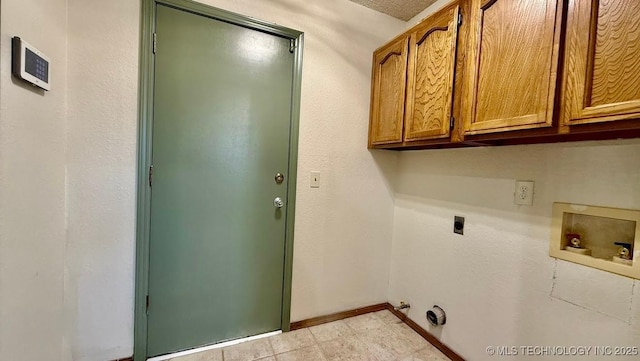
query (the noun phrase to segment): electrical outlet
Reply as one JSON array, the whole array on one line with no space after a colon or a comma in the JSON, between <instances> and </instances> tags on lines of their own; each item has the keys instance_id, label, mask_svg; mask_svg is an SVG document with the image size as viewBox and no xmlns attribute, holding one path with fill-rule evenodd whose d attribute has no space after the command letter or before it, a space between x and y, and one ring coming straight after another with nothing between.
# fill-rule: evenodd
<instances>
[{"instance_id":1,"label":"electrical outlet","mask_svg":"<svg viewBox=\"0 0 640 361\"><path fill-rule=\"evenodd\" d=\"M534 187L534 181L516 181L515 194L514 199L514 203L518 205L526 205L530 206L533 205Z\"/></svg>"},{"instance_id":2,"label":"electrical outlet","mask_svg":"<svg viewBox=\"0 0 640 361\"><path fill-rule=\"evenodd\" d=\"M310 188L319 188L320 186L320 172L318 171L312 171L310 175Z\"/></svg>"}]
</instances>

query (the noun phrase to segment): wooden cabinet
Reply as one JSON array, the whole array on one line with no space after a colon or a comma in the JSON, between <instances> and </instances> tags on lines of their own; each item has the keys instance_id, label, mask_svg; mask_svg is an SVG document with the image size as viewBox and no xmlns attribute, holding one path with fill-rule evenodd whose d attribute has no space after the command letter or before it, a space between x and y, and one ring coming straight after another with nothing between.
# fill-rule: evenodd
<instances>
[{"instance_id":1,"label":"wooden cabinet","mask_svg":"<svg viewBox=\"0 0 640 361\"><path fill-rule=\"evenodd\" d=\"M563 84L561 118L562 125L572 125L640 118L640 0L569 0L568 9Z\"/></svg>"},{"instance_id":2,"label":"wooden cabinet","mask_svg":"<svg viewBox=\"0 0 640 361\"><path fill-rule=\"evenodd\" d=\"M374 56L369 147L374 148L399 149L517 144L640 137L640 0L456 0L375 52Z\"/></svg>"},{"instance_id":3,"label":"wooden cabinet","mask_svg":"<svg viewBox=\"0 0 640 361\"><path fill-rule=\"evenodd\" d=\"M455 4L432 16L413 28L410 34L409 47L408 81L406 102L405 141L423 140L449 137L453 122L452 114L454 82L459 17L459 6Z\"/></svg>"},{"instance_id":4,"label":"wooden cabinet","mask_svg":"<svg viewBox=\"0 0 640 361\"><path fill-rule=\"evenodd\" d=\"M456 46L458 38L458 20L459 8L457 3L453 3L375 52L373 62L371 114L369 136L369 146L406 145L410 142L444 138L449 138L450 134L453 104L453 96L456 62Z\"/></svg>"},{"instance_id":5,"label":"wooden cabinet","mask_svg":"<svg viewBox=\"0 0 640 361\"><path fill-rule=\"evenodd\" d=\"M503 0L470 0L471 4L469 18L469 49L467 59L465 85L463 91L463 110L465 133L472 134L544 127L552 126L560 34L560 25L562 17L562 0L545 0L525 1Z\"/></svg>"},{"instance_id":6,"label":"wooden cabinet","mask_svg":"<svg viewBox=\"0 0 640 361\"><path fill-rule=\"evenodd\" d=\"M402 142L406 80L408 37L403 37L375 52L373 57L371 113L369 136L369 146Z\"/></svg>"}]
</instances>

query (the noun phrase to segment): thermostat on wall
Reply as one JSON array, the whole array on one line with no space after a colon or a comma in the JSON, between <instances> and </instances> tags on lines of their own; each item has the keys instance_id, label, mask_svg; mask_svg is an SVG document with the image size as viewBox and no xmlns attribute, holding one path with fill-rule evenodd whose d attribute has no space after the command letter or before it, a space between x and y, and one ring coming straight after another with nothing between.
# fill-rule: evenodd
<instances>
[{"instance_id":1,"label":"thermostat on wall","mask_svg":"<svg viewBox=\"0 0 640 361\"><path fill-rule=\"evenodd\" d=\"M50 59L37 49L28 43L17 37L12 37L12 71L15 76L45 90L50 90Z\"/></svg>"}]
</instances>

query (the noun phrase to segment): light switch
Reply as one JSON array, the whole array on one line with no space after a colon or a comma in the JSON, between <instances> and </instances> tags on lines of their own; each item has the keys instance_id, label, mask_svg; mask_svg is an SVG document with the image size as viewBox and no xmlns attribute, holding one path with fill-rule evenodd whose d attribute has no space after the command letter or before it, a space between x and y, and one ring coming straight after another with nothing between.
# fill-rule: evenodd
<instances>
[{"instance_id":1,"label":"light switch","mask_svg":"<svg viewBox=\"0 0 640 361\"><path fill-rule=\"evenodd\" d=\"M310 188L319 188L320 186L320 172L318 171L312 171L310 175Z\"/></svg>"}]
</instances>

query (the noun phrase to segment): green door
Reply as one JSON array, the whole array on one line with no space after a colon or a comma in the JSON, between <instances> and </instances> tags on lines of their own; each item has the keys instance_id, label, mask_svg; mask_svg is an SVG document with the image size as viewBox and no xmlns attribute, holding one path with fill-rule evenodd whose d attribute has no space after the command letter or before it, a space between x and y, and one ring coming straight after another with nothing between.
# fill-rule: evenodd
<instances>
[{"instance_id":1,"label":"green door","mask_svg":"<svg viewBox=\"0 0 640 361\"><path fill-rule=\"evenodd\" d=\"M152 152L151 218L149 260L148 356L155 356L281 329L283 291L288 164L289 157L294 56L290 51L291 40L163 5L157 5L154 106ZM274 178L278 172L285 176L281 184ZM282 201L281 209L274 200L279 197Z\"/></svg>"}]
</instances>

